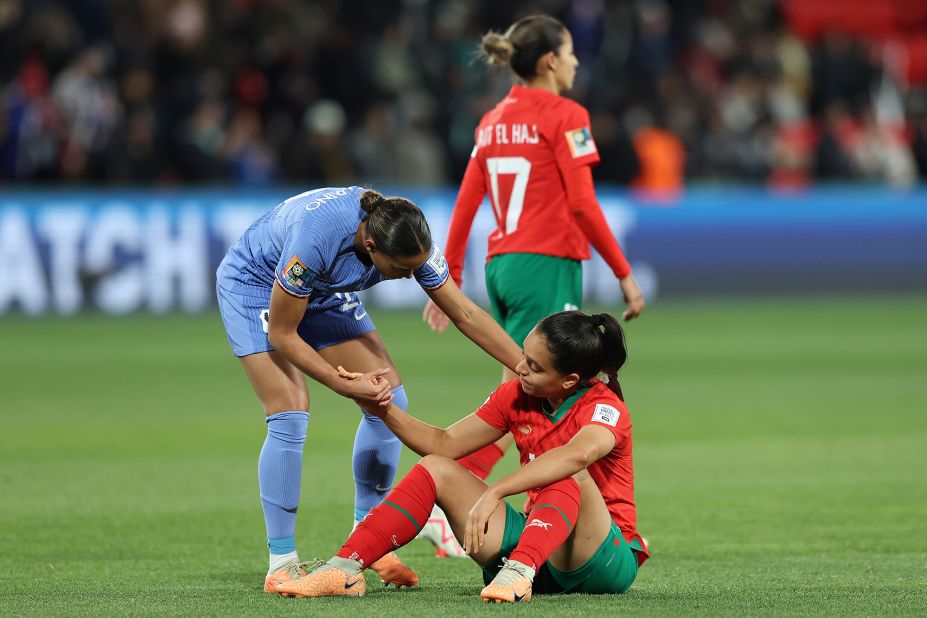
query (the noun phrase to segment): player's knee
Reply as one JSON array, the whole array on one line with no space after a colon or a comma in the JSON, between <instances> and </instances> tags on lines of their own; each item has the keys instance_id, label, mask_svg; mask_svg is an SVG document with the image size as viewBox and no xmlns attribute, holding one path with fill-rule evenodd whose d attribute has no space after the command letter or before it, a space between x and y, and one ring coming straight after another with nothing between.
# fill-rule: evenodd
<instances>
[{"instance_id":1,"label":"player's knee","mask_svg":"<svg viewBox=\"0 0 927 618\"><path fill-rule=\"evenodd\" d=\"M422 458L419 463L427 470L434 480L436 485L440 485L444 481L453 473L455 467L460 467L453 459L440 455L431 454Z\"/></svg>"},{"instance_id":2,"label":"player's knee","mask_svg":"<svg viewBox=\"0 0 927 618\"><path fill-rule=\"evenodd\" d=\"M304 397L276 398L266 401L261 401L266 415L268 417L281 412L296 411L309 412L309 398L306 396Z\"/></svg>"}]
</instances>

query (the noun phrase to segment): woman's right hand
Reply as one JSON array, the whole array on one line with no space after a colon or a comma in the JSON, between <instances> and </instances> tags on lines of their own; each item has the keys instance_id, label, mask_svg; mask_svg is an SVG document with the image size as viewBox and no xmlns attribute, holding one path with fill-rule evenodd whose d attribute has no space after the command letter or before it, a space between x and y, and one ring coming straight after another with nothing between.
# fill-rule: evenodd
<instances>
[{"instance_id":1,"label":"woman's right hand","mask_svg":"<svg viewBox=\"0 0 927 618\"><path fill-rule=\"evenodd\" d=\"M340 380L333 388L334 391L343 396L353 399L366 409L374 410L378 408L383 409L388 408L393 398L392 387L385 375L390 372L390 368L382 368L367 373L349 372L339 365L338 369Z\"/></svg>"},{"instance_id":2,"label":"woman's right hand","mask_svg":"<svg viewBox=\"0 0 927 618\"><path fill-rule=\"evenodd\" d=\"M423 311L423 320L430 326L433 331L441 333L445 332L449 323L449 318L438 306L434 301L429 300Z\"/></svg>"}]
</instances>

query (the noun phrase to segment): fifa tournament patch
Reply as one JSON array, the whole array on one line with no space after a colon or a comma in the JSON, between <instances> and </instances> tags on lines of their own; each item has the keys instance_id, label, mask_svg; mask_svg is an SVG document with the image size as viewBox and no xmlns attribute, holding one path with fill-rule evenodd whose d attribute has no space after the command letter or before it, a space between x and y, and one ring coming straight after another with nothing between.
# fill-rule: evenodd
<instances>
[{"instance_id":1,"label":"fifa tournament patch","mask_svg":"<svg viewBox=\"0 0 927 618\"><path fill-rule=\"evenodd\" d=\"M300 262L297 256L293 256L286 266L283 271L283 276L287 282L296 287L302 287L307 283L310 277L310 272L307 266Z\"/></svg>"},{"instance_id":2,"label":"fifa tournament patch","mask_svg":"<svg viewBox=\"0 0 927 618\"><path fill-rule=\"evenodd\" d=\"M565 136L571 151L572 157L577 158L596 153L597 149L591 134L589 127L582 127L582 128L566 132Z\"/></svg>"},{"instance_id":3,"label":"fifa tournament patch","mask_svg":"<svg viewBox=\"0 0 927 618\"><path fill-rule=\"evenodd\" d=\"M594 410L592 421L601 423L616 427L620 414L619 410L606 404L597 404Z\"/></svg>"},{"instance_id":4,"label":"fifa tournament patch","mask_svg":"<svg viewBox=\"0 0 927 618\"><path fill-rule=\"evenodd\" d=\"M426 263L429 264L436 274L443 275L447 268L447 263L446 259L441 252L439 248L435 244L431 255Z\"/></svg>"}]
</instances>

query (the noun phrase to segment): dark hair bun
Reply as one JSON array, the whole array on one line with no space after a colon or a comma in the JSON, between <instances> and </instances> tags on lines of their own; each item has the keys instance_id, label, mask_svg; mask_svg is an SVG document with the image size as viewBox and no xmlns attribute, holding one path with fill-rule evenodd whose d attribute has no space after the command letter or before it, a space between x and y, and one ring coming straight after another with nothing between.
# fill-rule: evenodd
<instances>
[{"instance_id":1,"label":"dark hair bun","mask_svg":"<svg viewBox=\"0 0 927 618\"><path fill-rule=\"evenodd\" d=\"M510 40L503 35L495 32L488 32L482 39L480 47L480 53L483 58L488 64L498 66L504 66L508 65L515 51L514 46Z\"/></svg>"},{"instance_id":2,"label":"dark hair bun","mask_svg":"<svg viewBox=\"0 0 927 618\"><path fill-rule=\"evenodd\" d=\"M385 200L383 195L376 191L368 188L360 197L360 206L363 211L371 215L377 208L383 204Z\"/></svg>"}]
</instances>

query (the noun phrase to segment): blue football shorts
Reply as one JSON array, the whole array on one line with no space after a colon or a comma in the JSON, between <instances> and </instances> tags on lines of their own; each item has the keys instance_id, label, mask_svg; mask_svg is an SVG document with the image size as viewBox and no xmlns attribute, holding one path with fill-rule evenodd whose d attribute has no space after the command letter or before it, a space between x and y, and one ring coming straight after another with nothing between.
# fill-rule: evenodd
<instances>
[{"instance_id":1,"label":"blue football shorts","mask_svg":"<svg viewBox=\"0 0 927 618\"><path fill-rule=\"evenodd\" d=\"M317 350L355 338L377 329L356 293L345 292L327 295L311 296L304 316L297 329L298 335L312 347ZM232 292L218 285L216 289L220 314L224 324L228 340L235 355L239 357L273 350L268 339L268 328L270 297L271 289L258 286L243 286L239 284L237 292Z\"/></svg>"}]
</instances>

